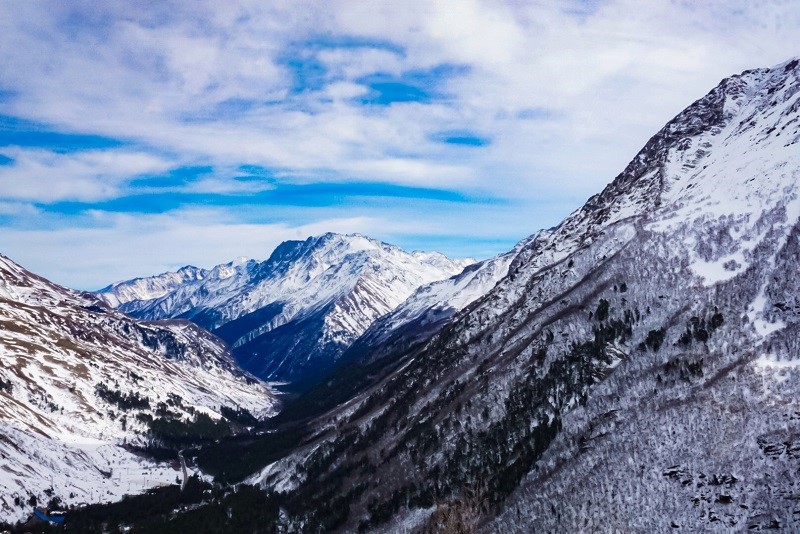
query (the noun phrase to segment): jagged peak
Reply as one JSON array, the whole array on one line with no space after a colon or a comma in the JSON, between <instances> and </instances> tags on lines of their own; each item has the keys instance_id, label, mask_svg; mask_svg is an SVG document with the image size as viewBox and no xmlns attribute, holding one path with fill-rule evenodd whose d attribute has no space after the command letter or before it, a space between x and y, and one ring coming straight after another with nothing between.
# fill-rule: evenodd
<instances>
[{"instance_id":1,"label":"jagged peak","mask_svg":"<svg viewBox=\"0 0 800 534\"><path fill-rule=\"evenodd\" d=\"M800 91L800 60L794 58L781 63L772 68L750 69L721 80L713 89L679 113L654 135L647 142L620 174L599 193L593 196L579 209L557 227L563 229L564 225L574 225L577 218L596 226L608 220L615 204L634 203L639 205L628 215L645 214L661 206L661 195L664 191L663 176L664 168L672 151L684 150L692 145L692 139L702 136L714 137L724 131L725 127L733 121L742 118L743 106L749 105L765 116L768 110L776 105L780 98L783 103ZM758 116L747 116L744 120L756 120ZM796 104L789 112L798 113ZM772 125L765 125L768 134Z\"/></svg>"},{"instance_id":2,"label":"jagged peak","mask_svg":"<svg viewBox=\"0 0 800 534\"><path fill-rule=\"evenodd\" d=\"M327 232L322 234L308 237L304 240L291 240L285 241L278 245L264 263L265 265L274 266L278 264L296 261L304 256L313 256L318 257L329 256L329 260L340 260L350 254L357 253L365 254L398 253L408 254L424 263L445 261L454 262L443 253L416 251L407 253L402 249L394 245L357 233L344 234L332 232Z\"/></svg>"},{"instance_id":3,"label":"jagged peak","mask_svg":"<svg viewBox=\"0 0 800 534\"><path fill-rule=\"evenodd\" d=\"M181 273L196 273L203 272L206 270L189 264L182 267L177 270L176 272Z\"/></svg>"},{"instance_id":4,"label":"jagged peak","mask_svg":"<svg viewBox=\"0 0 800 534\"><path fill-rule=\"evenodd\" d=\"M782 188L793 186L794 179L781 172L771 172L769 180L743 180L736 169L746 164L741 157L747 152L747 161L751 163L757 159L769 168L797 158L800 145L800 133L796 125L800 108L800 60L790 59L771 68L750 69L723 79L705 95L688 106L651 137L620 174L599 193L589 198L586 203L554 228L536 232L510 269L511 277L520 266L534 258L541 258L539 251L550 250L548 263L565 257L568 251L587 245L618 221L644 220L666 210L677 213L681 206L705 205L710 213L720 213L748 197L751 205L757 197L766 202L770 195L780 195ZM704 171L709 161L724 157L735 172L724 177ZM722 193L726 201L715 201L717 208L708 205ZM726 183L725 191L716 191L721 179Z\"/></svg>"}]
</instances>

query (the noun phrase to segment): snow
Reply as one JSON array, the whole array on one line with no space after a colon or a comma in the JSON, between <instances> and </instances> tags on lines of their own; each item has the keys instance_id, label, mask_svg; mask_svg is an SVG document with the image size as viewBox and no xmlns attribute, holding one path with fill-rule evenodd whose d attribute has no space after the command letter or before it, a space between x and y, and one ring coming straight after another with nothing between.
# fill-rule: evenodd
<instances>
[{"instance_id":1,"label":"snow","mask_svg":"<svg viewBox=\"0 0 800 534\"><path fill-rule=\"evenodd\" d=\"M275 314L257 324L250 324L234 338L225 338L234 349L269 331L292 322L298 323L325 309L322 343L337 346L339 351L345 349L378 318L392 311L422 285L445 279L462 271L473 260L452 260L437 252L407 252L395 246L357 234L347 235L329 233L302 241L283 243L263 262L237 260L214 268L203 275L174 284L176 273L167 273L151 278L119 283L101 291L99 296L127 313L147 319L159 319L182 316L192 318L213 310L214 318L200 324L212 330L271 305L281 305ZM168 290L154 298L145 298L157 293L138 290L143 285ZM126 300L135 288L143 296L138 300ZM459 298L470 298L464 291Z\"/></svg>"},{"instance_id":2,"label":"snow","mask_svg":"<svg viewBox=\"0 0 800 534\"><path fill-rule=\"evenodd\" d=\"M775 321L769 321L764 316L764 312L767 305L767 300L764 286L761 290L748 309L747 316L752 323L757 333L763 338L786 327L785 323L779 320Z\"/></svg>"},{"instance_id":3,"label":"snow","mask_svg":"<svg viewBox=\"0 0 800 534\"><path fill-rule=\"evenodd\" d=\"M56 437L33 435L22 431L4 422L0 422L0 432L5 438L0 443L0 518L6 521L24 520L31 512L27 502L30 494L37 495L45 504L48 500L42 491L49 488L68 505L117 501L125 495L137 494L156 486L174 483L179 471L167 464L158 464L133 454L111 442L89 439L79 435L60 435ZM24 508L14 505L14 496L26 502Z\"/></svg>"},{"instance_id":4,"label":"snow","mask_svg":"<svg viewBox=\"0 0 800 534\"><path fill-rule=\"evenodd\" d=\"M792 360L778 360L775 355L764 354L755 359L752 364L758 368L765 369L779 370L790 369L800 369L800 359Z\"/></svg>"},{"instance_id":5,"label":"snow","mask_svg":"<svg viewBox=\"0 0 800 534\"><path fill-rule=\"evenodd\" d=\"M703 284L707 287L723 282L731 280L743 272L749 265L746 259L744 250L740 250L731 254L724 256L713 261L707 261L697 258L689 267L695 274L703 279Z\"/></svg>"},{"instance_id":6,"label":"snow","mask_svg":"<svg viewBox=\"0 0 800 534\"><path fill-rule=\"evenodd\" d=\"M11 505L14 495L26 501L31 494L45 501L48 486L67 503L112 501L125 494L175 480L173 468L140 458L120 447L125 443L143 445L146 426L134 416L143 410L122 411L99 396L96 389L100 384L124 394L136 393L149 399L151 408L177 394L184 405L171 408L187 418L192 408L219 417L220 406L243 407L258 416L274 415L277 405L271 386L239 372L222 343L188 322L140 323L106 307L89 295L68 290L37 277L0 255L0 383L5 384L0 390L0 520L20 520L23 510Z\"/></svg>"}]
</instances>

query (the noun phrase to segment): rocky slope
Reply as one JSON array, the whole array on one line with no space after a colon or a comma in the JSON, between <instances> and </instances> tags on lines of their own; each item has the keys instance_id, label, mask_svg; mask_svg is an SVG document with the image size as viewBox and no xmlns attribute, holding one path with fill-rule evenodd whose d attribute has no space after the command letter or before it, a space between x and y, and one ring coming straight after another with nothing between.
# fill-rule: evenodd
<instances>
[{"instance_id":1,"label":"rocky slope","mask_svg":"<svg viewBox=\"0 0 800 534\"><path fill-rule=\"evenodd\" d=\"M29 272L0 255L0 520L15 520L29 515L31 496L44 504L52 497L59 497L67 504L115 500L159 484L173 483L180 472L166 464L159 464L127 451L122 445L142 445L152 438L148 422L160 417L188 421L200 412L219 420L221 407L243 408L261 417L275 413L275 398L267 385L239 371L221 341L186 321L152 323L135 321L105 305L91 295L67 290Z\"/></svg>"},{"instance_id":2,"label":"rocky slope","mask_svg":"<svg viewBox=\"0 0 800 534\"><path fill-rule=\"evenodd\" d=\"M800 69L796 59L771 69L756 69L726 79L659 130L614 181L556 228L531 236L511 262L507 276L429 341L410 350L404 364L368 391L311 424L315 437L250 480L289 492L288 502L318 503L279 520L291 528L402 531L426 524L433 529L457 524L492 532L611 530L646 532L683 528L693 532L798 527L797 487L800 378L800 309L797 267L800 251Z\"/></svg>"},{"instance_id":3,"label":"rocky slope","mask_svg":"<svg viewBox=\"0 0 800 534\"><path fill-rule=\"evenodd\" d=\"M208 329L229 343L242 367L262 378L295 382L310 381L326 373L342 353L378 318L391 311L421 285L446 278L461 271L471 261L453 261L438 253L406 252L397 247L358 235L341 235L329 233L302 241L289 241L279 245L267 260L260 262L254 260L233 262L187 278L180 272L115 284L97 294L107 302L136 317L149 319L186 318ZM181 275L181 283L172 284ZM144 285L145 291L135 292Z\"/></svg>"}]
</instances>

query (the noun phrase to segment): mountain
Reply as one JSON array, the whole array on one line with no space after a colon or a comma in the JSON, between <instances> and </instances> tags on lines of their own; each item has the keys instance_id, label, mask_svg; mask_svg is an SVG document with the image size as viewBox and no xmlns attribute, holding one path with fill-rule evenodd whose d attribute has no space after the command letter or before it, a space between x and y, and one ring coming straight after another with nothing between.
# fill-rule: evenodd
<instances>
[{"instance_id":1,"label":"mountain","mask_svg":"<svg viewBox=\"0 0 800 534\"><path fill-rule=\"evenodd\" d=\"M414 345L398 367L352 400L305 424L308 438L248 480L284 493L286 513L276 521L288 530L447 531L525 532L605 530L635 532L800 529L798 471L800 458L800 276L800 68L796 59L773 68L751 70L728 78L669 122L650 139L619 176L556 227L531 236L515 255L504 278L435 334ZM237 465L233 462L219 475L232 477Z\"/></svg>"},{"instance_id":2,"label":"mountain","mask_svg":"<svg viewBox=\"0 0 800 534\"><path fill-rule=\"evenodd\" d=\"M143 446L156 437L157 424L180 426L180 421L201 420L211 423L226 411L244 409L261 418L274 414L277 404L269 386L240 371L221 341L187 321L138 322L110 308L93 296L66 289L34 275L0 254L0 521L21 519L30 513L30 497L46 504L51 497L60 497L65 504L111 501L162 484L174 483L180 471L130 451L130 446ZM210 419L199 418L198 414L210 414Z\"/></svg>"},{"instance_id":3,"label":"mountain","mask_svg":"<svg viewBox=\"0 0 800 534\"><path fill-rule=\"evenodd\" d=\"M118 283L97 292L106 302L135 317L147 319L186 318L209 330L229 343L238 362L244 369L264 379L301 383L311 381L325 374L342 354L375 320L391 311L421 285L448 277L461 271L472 260L454 261L438 253L406 252L397 247L362 236L329 233L301 241L285 241L264 261L239 261L217 266L210 270L167 273L151 278Z\"/></svg>"},{"instance_id":4,"label":"mountain","mask_svg":"<svg viewBox=\"0 0 800 534\"><path fill-rule=\"evenodd\" d=\"M182 285L190 282L202 280L209 275L210 271L192 266L185 266L175 272L170 272L147 278L139 278L111 285L98 291L99 295L111 306L125 308L127 304L134 310L137 302L154 300L174 291Z\"/></svg>"},{"instance_id":5,"label":"mountain","mask_svg":"<svg viewBox=\"0 0 800 534\"><path fill-rule=\"evenodd\" d=\"M510 264L517 254L524 246L526 240L521 242L512 250L489 259L471 264L458 274L444 280L439 280L419 287L412 295L393 310L375 321L353 344L344 356L364 362L374 361L391 353L408 348L412 343L425 340L449 323L457 313L493 289L497 282L507 275Z\"/></svg>"}]
</instances>

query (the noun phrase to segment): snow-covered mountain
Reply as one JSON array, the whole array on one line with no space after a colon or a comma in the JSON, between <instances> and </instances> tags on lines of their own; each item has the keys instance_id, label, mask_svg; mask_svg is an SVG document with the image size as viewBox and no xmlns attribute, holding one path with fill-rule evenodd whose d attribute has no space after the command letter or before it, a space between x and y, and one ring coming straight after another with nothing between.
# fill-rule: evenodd
<instances>
[{"instance_id":1,"label":"snow-covered mountain","mask_svg":"<svg viewBox=\"0 0 800 534\"><path fill-rule=\"evenodd\" d=\"M175 290L185 283L202 280L208 275L210 271L192 266L185 266L174 272L169 272L146 278L139 278L111 285L98 291L104 300L113 307L123 307L129 303L135 303L142 301L148 301L162 297ZM131 304L132 308L136 304Z\"/></svg>"},{"instance_id":2,"label":"snow-covered mountain","mask_svg":"<svg viewBox=\"0 0 800 534\"><path fill-rule=\"evenodd\" d=\"M318 503L299 516L280 519L288 529L332 525L341 530L405 531L424 524L432 530L478 529L486 532L581 531L663 532L678 528L689 531L800 530L798 464L800 440L800 275L800 62L793 60L769 69L752 70L726 79L655 134L617 178L554 229L539 232L525 242L508 267L508 275L404 360L404 364L359 396L310 424L316 437L250 479L288 493L296 502Z\"/></svg>"},{"instance_id":3,"label":"snow-covered mountain","mask_svg":"<svg viewBox=\"0 0 800 534\"><path fill-rule=\"evenodd\" d=\"M447 279L436 281L419 287L414 293L391 312L377 319L353 344L345 356L363 363L368 363L402 350L421 340L425 340L452 320L456 314L486 294L503 278L507 275L510 264L528 240L523 240L512 250L492 258L471 264L461 272Z\"/></svg>"},{"instance_id":4,"label":"snow-covered mountain","mask_svg":"<svg viewBox=\"0 0 800 534\"><path fill-rule=\"evenodd\" d=\"M167 413L171 419L189 420L199 411L218 419L222 407L246 409L261 417L275 413L275 398L269 386L240 371L221 341L187 321L149 323L136 321L106 306L94 296L65 289L34 275L0 254L0 520L16 520L30 514L29 499L34 495L42 504L55 495L68 504L114 500L162 483L174 483L179 472L165 464L159 464L127 451L122 445L143 445L148 438L148 422Z\"/></svg>"},{"instance_id":5,"label":"snow-covered mountain","mask_svg":"<svg viewBox=\"0 0 800 534\"><path fill-rule=\"evenodd\" d=\"M422 285L454 275L470 264L472 260L454 261L438 253L406 252L397 247L362 236L327 233L304 241L287 241L278 246L264 262L239 260L204 271L191 270L114 284L97 293L108 303L133 316L147 319L186 318L208 329L229 343L242 367L262 378L297 382L315 378L327 372L342 352L378 318L391 311Z\"/></svg>"}]
</instances>

